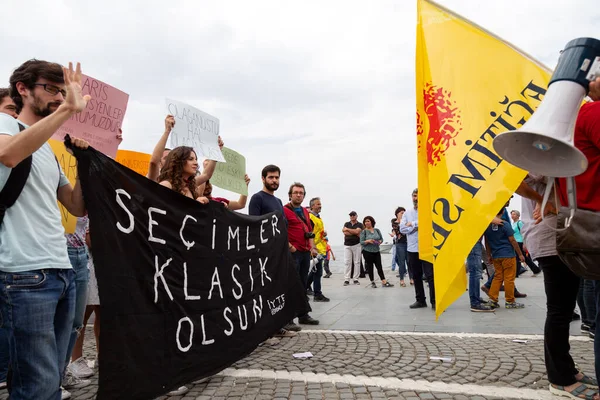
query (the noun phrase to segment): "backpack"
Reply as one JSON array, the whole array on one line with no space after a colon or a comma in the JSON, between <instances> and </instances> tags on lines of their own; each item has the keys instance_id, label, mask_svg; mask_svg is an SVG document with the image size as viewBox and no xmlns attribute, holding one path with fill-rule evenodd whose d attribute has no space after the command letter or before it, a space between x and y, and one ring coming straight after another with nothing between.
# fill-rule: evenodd
<instances>
[{"instance_id":1,"label":"backpack","mask_svg":"<svg viewBox=\"0 0 600 400\"><path fill-rule=\"evenodd\" d=\"M20 195L25 185L30 173L32 164L32 155L30 155L23 160L13 168L12 168L9 176L0 194L0 225L2 224L6 210L14 204ZM20 133L26 128L20 123L18 123Z\"/></svg>"}]
</instances>

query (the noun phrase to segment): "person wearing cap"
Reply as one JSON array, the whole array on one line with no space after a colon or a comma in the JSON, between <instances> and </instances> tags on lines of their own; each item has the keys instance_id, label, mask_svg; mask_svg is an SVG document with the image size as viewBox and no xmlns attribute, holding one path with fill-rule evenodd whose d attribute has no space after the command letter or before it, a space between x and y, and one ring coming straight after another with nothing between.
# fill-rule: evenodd
<instances>
[{"instance_id":1,"label":"person wearing cap","mask_svg":"<svg viewBox=\"0 0 600 400\"><path fill-rule=\"evenodd\" d=\"M344 235L344 244L345 248L344 252L345 270L345 275L344 286L348 286L350 283L350 279L352 278L355 285L359 285L360 283L358 279L360 273L361 255L360 234L364 228L362 223L358 222L357 218L357 214L354 210L349 213L350 221L345 223L342 231ZM353 265L355 266L353 276L351 277L352 266Z\"/></svg>"}]
</instances>

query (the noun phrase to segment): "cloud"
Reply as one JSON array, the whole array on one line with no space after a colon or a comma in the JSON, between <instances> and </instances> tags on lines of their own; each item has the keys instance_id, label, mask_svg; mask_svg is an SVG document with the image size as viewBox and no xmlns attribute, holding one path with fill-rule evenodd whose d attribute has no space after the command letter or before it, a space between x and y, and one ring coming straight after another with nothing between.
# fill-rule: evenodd
<instances>
[{"instance_id":1,"label":"cloud","mask_svg":"<svg viewBox=\"0 0 600 400\"><path fill-rule=\"evenodd\" d=\"M25 16L21 18L5 18L0 28L5 51L0 63L0 73L7 83L11 71L25 60L33 57L66 63L70 60L82 61L84 72L130 93L122 148L150 152L163 130L165 96L189 103L220 119L221 133L227 145L245 155L252 182L250 192L261 190L260 169L273 162L282 168L282 184L278 194L285 202L288 185L297 180L307 185L308 197L321 196L325 224L333 244L342 244L341 226L352 208L362 216L371 214L379 221L388 221L397 205L408 206L417 180L416 160L414 63L416 2L314 1L292 2L266 1L243 2L147 1L106 1L99 3L66 0L51 2L28 0L26 18L22 2L3 4L4 15ZM474 0L438 0L442 4L519 47L552 68L565 44L575 37L596 35L600 15L592 0L546 2L541 0L490 2Z\"/></svg>"}]
</instances>

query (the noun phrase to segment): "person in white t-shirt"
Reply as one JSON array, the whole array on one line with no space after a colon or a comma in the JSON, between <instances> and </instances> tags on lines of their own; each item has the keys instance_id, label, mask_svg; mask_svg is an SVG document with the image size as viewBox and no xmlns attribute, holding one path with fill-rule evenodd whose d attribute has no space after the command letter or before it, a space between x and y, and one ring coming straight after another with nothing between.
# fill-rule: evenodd
<instances>
[{"instance_id":1,"label":"person in white t-shirt","mask_svg":"<svg viewBox=\"0 0 600 400\"><path fill-rule=\"evenodd\" d=\"M23 189L15 203L6 210L0 229L0 308L2 327L8 335L12 378L9 384L12 399L57 399L61 397L60 383L65 369L68 344L73 328L75 297L74 273L70 264L57 199L74 216L84 216L86 209L79 183L72 187L59 166L50 146L46 143L62 124L84 109L90 96L82 96L80 65L74 70L71 63L68 69L57 64L38 60L29 60L17 68L10 77L10 93L19 114L18 121L6 114L0 114L0 191L4 188L14 168L31 157L31 169ZM89 143L73 137L73 146L86 149Z\"/></svg>"}]
</instances>

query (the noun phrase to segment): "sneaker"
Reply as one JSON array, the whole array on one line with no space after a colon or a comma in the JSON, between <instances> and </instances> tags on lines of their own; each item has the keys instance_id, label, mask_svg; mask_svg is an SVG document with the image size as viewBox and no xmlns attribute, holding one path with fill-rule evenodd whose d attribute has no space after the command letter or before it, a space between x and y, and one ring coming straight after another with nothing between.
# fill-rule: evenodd
<instances>
[{"instance_id":1,"label":"sneaker","mask_svg":"<svg viewBox=\"0 0 600 400\"><path fill-rule=\"evenodd\" d=\"M354 280L353 283L355 285L360 285L360 282L358 280Z\"/></svg>"},{"instance_id":2,"label":"sneaker","mask_svg":"<svg viewBox=\"0 0 600 400\"><path fill-rule=\"evenodd\" d=\"M314 294L313 290L309 289L307 289L306 292L306 294L310 296L310 295L314 295Z\"/></svg>"},{"instance_id":3,"label":"sneaker","mask_svg":"<svg viewBox=\"0 0 600 400\"><path fill-rule=\"evenodd\" d=\"M416 302L410 305L409 308L413 309L422 308L426 308L427 306L428 305L424 302L416 301Z\"/></svg>"},{"instance_id":4,"label":"sneaker","mask_svg":"<svg viewBox=\"0 0 600 400\"><path fill-rule=\"evenodd\" d=\"M498 302L491 300L487 301L489 302L484 303L484 305L488 306L493 309L496 309L500 307Z\"/></svg>"},{"instance_id":5,"label":"sneaker","mask_svg":"<svg viewBox=\"0 0 600 400\"><path fill-rule=\"evenodd\" d=\"M68 368L64 377L62 383L63 388L68 389L80 389L88 386L92 383L90 380L84 379L79 378L72 373Z\"/></svg>"},{"instance_id":6,"label":"sneaker","mask_svg":"<svg viewBox=\"0 0 600 400\"><path fill-rule=\"evenodd\" d=\"M392 284L386 281L386 283L381 285L383 286L381 287L392 287L395 285L393 284Z\"/></svg>"},{"instance_id":7,"label":"sneaker","mask_svg":"<svg viewBox=\"0 0 600 400\"><path fill-rule=\"evenodd\" d=\"M513 302L506 302L505 304L505 308L508 309L520 309L525 308L525 305L521 303Z\"/></svg>"},{"instance_id":8,"label":"sneaker","mask_svg":"<svg viewBox=\"0 0 600 400\"><path fill-rule=\"evenodd\" d=\"M481 287L481 291L482 291L487 295L489 296L489 292L490 288L489 289L486 285L482 285Z\"/></svg>"},{"instance_id":9,"label":"sneaker","mask_svg":"<svg viewBox=\"0 0 600 400\"><path fill-rule=\"evenodd\" d=\"M495 312L495 309L488 305L484 304L476 304L478 305L471 306L470 310L473 312Z\"/></svg>"},{"instance_id":10,"label":"sneaker","mask_svg":"<svg viewBox=\"0 0 600 400\"><path fill-rule=\"evenodd\" d=\"M522 293L515 290L514 296L516 297L514 298L526 298L527 296L527 294L526 293Z\"/></svg>"},{"instance_id":11,"label":"sneaker","mask_svg":"<svg viewBox=\"0 0 600 400\"><path fill-rule=\"evenodd\" d=\"M186 386L182 386L177 389L172 391L167 394L169 396L181 396L185 394L189 391L189 388Z\"/></svg>"},{"instance_id":12,"label":"sneaker","mask_svg":"<svg viewBox=\"0 0 600 400\"><path fill-rule=\"evenodd\" d=\"M349 281L344 281L343 286L348 286L350 284Z\"/></svg>"},{"instance_id":13,"label":"sneaker","mask_svg":"<svg viewBox=\"0 0 600 400\"><path fill-rule=\"evenodd\" d=\"M306 316L300 317L298 319L299 324L312 325L317 325L319 324L319 320L313 319L311 316L307 315Z\"/></svg>"},{"instance_id":14,"label":"sneaker","mask_svg":"<svg viewBox=\"0 0 600 400\"><path fill-rule=\"evenodd\" d=\"M377 286L375 282L371 282L370 286L372 287L370 288L377 288Z\"/></svg>"},{"instance_id":15,"label":"sneaker","mask_svg":"<svg viewBox=\"0 0 600 400\"><path fill-rule=\"evenodd\" d=\"M580 328L582 333L589 333L590 331L590 326L586 324L581 324L581 327Z\"/></svg>"},{"instance_id":16,"label":"sneaker","mask_svg":"<svg viewBox=\"0 0 600 400\"><path fill-rule=\"evenodd\" d=\"M594 339L595 339L595 332L590 331L588 334L589 338Z\"/></svg>"},{"instance_id":17,"label":"sneaker","mask_svg":"<svg viewBox=\"0 0 600 400\"><path fill-rule=\"evenodd\" d=\"M317 302L328 302L331 300L322 294L319 294L314 296L314 301Z\"/></svg>"},{"instance_id":18,"label":"sneaker","mask_svg":"<svg viewBox=\"0 0 600 400\"><path fill-rule=\"evenodd\" d=\"M295 332L291 331L281 328L278 332L273 335L275 337L294 337L298 334Z\"/></svg>"},{"instance_id":19,"label":"sneaker","mask_svg":"<svg viewBox=\"0 0 600 400\"><path fill-rule=\"evenodd\" d=\"M332 275L332 273L328 273L324 276L322 277L324 278L330 278Z\"/></svg>"},{"instance_id":20,"label":"sneaker","mask_svg":"<svg viewBox=\"0 0 600 400\"><path fill-rule=\"evenodd\" d=\"M302 330L302 328L298 325L292 322L290 322L284 326L284 329L289 331L298 332Z\"/></svg>"},{"instance_id":21,"label":"sneaker","mask_svg":"<svg viewBox=\"0 0 600 400\"><path fill-rule=\"evenodd\" d=\"M75 361L70 363L67 368L71 371L72 374L79 378L86 378L90 377L94 375L94 371L87 365L87 362L84 357L80 357Z\"/></svg>"},{"instance_id":22,"label":"sneaker","mask_svg":"<svg viewBox=\"0 0 600 400\"><path fill-rule=\"evenodd\" d=\"M66 390L61 386L61 400L65 400L70 399L72 395L71 394L70 392Z\"/></svg>"}]
</instances>

